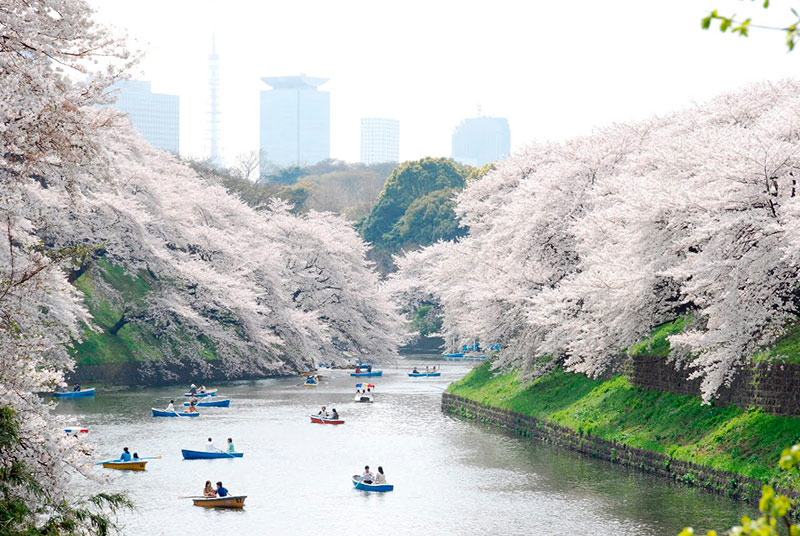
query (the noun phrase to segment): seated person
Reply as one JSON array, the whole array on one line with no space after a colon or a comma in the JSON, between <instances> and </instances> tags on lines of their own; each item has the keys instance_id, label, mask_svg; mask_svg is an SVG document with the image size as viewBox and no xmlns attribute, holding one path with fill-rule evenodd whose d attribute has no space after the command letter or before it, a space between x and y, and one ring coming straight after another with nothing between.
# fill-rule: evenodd
<instances>
[{"instance_id":1,"label":"seated person","mask_svg":"<svg viewBox=\"0 0 800 536\"><path fill-rule=\"evenodd\" d=\"M133 455L133 460L135 461L139 460L139 457L137 452L134 452Z\"/></svg>"},{"instance_id":2,"label":"seated person","mask_svg":"<svg viewBox=\"0 0 800 536\"><path fill-rule=\"evenodd\" d=\"M218 497L225 497L229 495L229 493L227 489L223 487L222 482L218 481L217 484L216 493Z\"/></svg>"},{"instance_id":3,"label":"seated person","mask_svg":"<svg viewBox=\"0 0 800 536\"><path fill-rule=\"evenodd\" d=\"M227 452L232 454L233 453L235 452L235 448L233 443L232 438L228 438L227 441L228 445L227 450Z\"/></svg>"},{"instance_id":4,"label":"seated person","mask_svg":"<svg viewBox=\"0 0 800 536\"><path fill-rule=\"evenodd\" d=\"M120 457L121 462L122 461L131 461L132 457L129 451L128 447L124 447L123 452Z\"/></svg>"},{"instance_id":5,"label":"seated person","mask_svg":"<svg viewBox=\"0 0 800 536\"><path fill-rule=\"evenodd\" d=\"M332 411L332 417L334 420L338 420L339 419L339 415L335 408L333 408Z\"/></svg>"},{"instance_id":6,"label":"seated person","mask_svg":"<svg viewBox=\"0 0 800 536\"><path fill-rule=\"evenodd\" d=\"M175 412L174 405L174 400L170 400L170 401L166 408L165 407L165 411L174 412Z\"/></svg>"},{"instance_id":7,"label":"seated person","mask_svg":"<svg viewBox=\"0 0 800 536\"><path fill-rule=\"evenodd\" d=\"M206 452L217 452L219 451L214 444L212 440L213 439L209 437L205 447Z\"/></svg>"},{"instance_id":8,"label":"seated person","mask_svg":"<svg viewBox=\"0 0 800 536\"><path fill-rule=\"evenodd\" d=\"M417 368L415 366L412 372L412 374L417 374L419 373Z\"/></svg>"},{"instance_id":9,"label":"seated person","mask_svg":"<svg viewBox=\"0 0 800 536\"><path fill-rule=\"evenodd\" d=\"M191 384L191 386L189 392L192 397L197 393L197 387L195 384Z\"/></svg>"},{"instance_id":10,"label":"seated person","mask_svg":"<svg viewBox=\"0 0 800 536\"><path fill-rule=\"evenodd\" d=\"M73 388L74 393L75 392L79 392L81 389L80 385L79 384L75 384Z\"/></svg>"},{"instance_id":11,"label":"seated person","mask_svg":"<svg viewBox=\"0 0 800 536\"><path fill-rule=\"evenodd\" d=\"M386 484L386 479L383 470L381 466L378 466L378 471L375 476L374 484L377 485L381 485Z\"/></svg>"},{"instance_id":12,"label":"seated person","mask_svg":"<svg viewBox=\"0 0 800 536\"><path fill-rule=\"evenodd\" d=\"M328 413L326 409L326 406L322 406L322 409L318 413L319 416L327 417L328 415Z\"/></svg>"},{"instance_id":13,"label":"seated person","mask_svg":"<svg viewBox=\"0 0 800 536\"><path fill-rule=\"evenodd\" d=\"M364 473L363 473L361 478L361 482L368 484L372 484L375 478L373 474L373 473L370 472L370 469L368 465L364 467Z\"/></svg>"},{"instance_id":14,"label":"seated person","mask_svg":"<svg viewBox=\"0 0 800 536\"><path fill-rule=\"evenodd\" d=\"M205 486L203 492L203 496L205 497L209 497L211 498L216 497L216 492L213 487L211 481L206 481Z\"/></svg>"},{"instance_id":15,"label":"seated person","mask_svg":"<svg viewBox=\"0 0 800 536\"><path fill-rule=\"evenodd\" d=\"M194 401L192 401L186 411L188 413L198 413L198 411L197 409Z\"/></svg>"}]
</instances>

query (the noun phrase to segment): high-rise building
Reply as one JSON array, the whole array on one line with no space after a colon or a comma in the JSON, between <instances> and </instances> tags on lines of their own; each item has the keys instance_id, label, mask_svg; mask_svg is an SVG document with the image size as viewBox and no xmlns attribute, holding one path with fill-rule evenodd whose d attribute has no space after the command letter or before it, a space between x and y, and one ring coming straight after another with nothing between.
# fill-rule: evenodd
<instances>
[{"instance_id":1,"label":"high-rise building","mask_svg":"<svg viewBox=\"0 0 800 536\"><path fill-rule=\"evenodd\" d=\"M316 89L328 79L302 76L266 77L261 79L273 89L260 91L260 129L261 173L265 174L271 165L282 167L297 165L301 166L315 163L330 158L330 93Z\"/></svg>"},{"instance_id":2,"label":"high-rise building","mask_svg":"<svg viewBox=\"0 0 800 536\"><path fill-rule=\"evenodd\" d=\"M211 53L208 58L209 64L209 110L208 114L209 124L209 158L212 163L219 166L223 165L221 156L219 94L219 57L216 52L216 46L215 35L212 33L212 44Z\"/></svg>"},{"instance_id":3,"label":"high-rise building","mask_svg":"<svg viewBox=\"0 0 800 536\"><path fill-rule=\"evenodd\" d=\"M179 155L179 96L153 93L149 81L125 80L117 83L115 87L119 90L117 102L114 106L123 113L127 114L135 130L152 145L156 148Z\"/></svg>"},{"instance_id":4,"label":"high-rise building","mask_svg":"<svg viewBox=\"0 0 800 536\"><path fill-rule=\"evenodd\" d=\"M510 128L506 118L492 117L479 117L464 119L453 133L452 142L452 158L462 163L476 166L480 166L506 158L510 153Z\"/></svg>"},{"instance_id":5,"label":"high-rise building","mask_svg":"<svg viewBox=\"0 0 800 536\"><path fill-rule=\"evenodd\" d=\"M370 164L389 162L397 163L399 159L399 121L394 119L374 118L361 118L361 163Z\"/></svg>"}]
</instances>

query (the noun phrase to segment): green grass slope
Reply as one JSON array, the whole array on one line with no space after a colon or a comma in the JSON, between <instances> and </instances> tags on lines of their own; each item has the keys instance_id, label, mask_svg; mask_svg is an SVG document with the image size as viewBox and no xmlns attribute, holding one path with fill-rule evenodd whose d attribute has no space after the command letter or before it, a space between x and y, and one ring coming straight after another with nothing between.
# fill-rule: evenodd
<instances>
[{"instance_id":1,"label":"green grass slope","mask_svg":"<svg viewBox=\"0 0 800 536\"><path fill-rule=\"evenodd\" d=\"M777 484L795 490L800 490L800 481L777 467L781 449L800 441L800 419L770 415L756 409L743 410L734 406L723 407L703 406L699 398L649 390L633 386L622 375L606 380L596 380L558 370L526 387L522 387L517 374L494 374L486 362L448 388L448 392L486 404L522 413L604 439L665 454L675 459L688 461Z\"/></svg>"}]
</instances>

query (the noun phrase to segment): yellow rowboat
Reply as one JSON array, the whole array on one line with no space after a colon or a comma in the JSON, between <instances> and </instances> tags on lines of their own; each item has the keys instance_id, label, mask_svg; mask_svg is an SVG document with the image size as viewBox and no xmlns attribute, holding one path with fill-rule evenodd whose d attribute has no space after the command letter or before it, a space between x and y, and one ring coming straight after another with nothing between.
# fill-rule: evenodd
<instances>
[{"instance_id":1,"label":"yellow rowboat","mask_svg":"<svg viewBox=\"0 0 800 536\"><path fill-rule=\"evenodd\" d=\"M193 505L208 508L219 508L238 509L242 509L247 496L226 496L228 497L206 498L193 498Z\"/></svg>"},{"instance_id":2,"label":"yellow rowboat","mask_svg":"<svg viewBox=\"0 0 800 536\"><path fill-rule=\"evenodd\" d=\"M118 470L141 471L145 471L145 467L148 462L146 461L138 461L115 461L103 462L102 465L105 468L113 469Z\"/></svg>"}]
</instances>

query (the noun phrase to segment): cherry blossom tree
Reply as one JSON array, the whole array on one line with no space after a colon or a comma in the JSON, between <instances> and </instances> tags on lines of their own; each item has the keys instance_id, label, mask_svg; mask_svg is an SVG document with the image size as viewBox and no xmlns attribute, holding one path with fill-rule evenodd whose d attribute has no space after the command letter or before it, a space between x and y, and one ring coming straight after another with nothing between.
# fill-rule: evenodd
<instances>
[{"instance_id":1,"label":"cherry blossom tree","mask_svg":"<svg viewBox=\"0 0 800 536\"><path fill-rule=\"evenodd\" d=\"M538 374L540 362L561 363L569 370L597 376L617 369L629 348L663 322L691 313L694 320L684 332L671 337L672 361L701 378L704 398L710 401L719 387L731 381L737 369L771 344L797 319L798 211L796 192L800 101L797 82L758 85L664 117L628 125L613 125L584 138L557 144L536 145L511 158L481 180L470 184L457 198L457 211L471 232L456 243L438 244L396 260L401 269L391 287L402 301L433 294L443 307L445 335L452 341L503 342L497 364Z\"/></svg>"}]
</instances>

